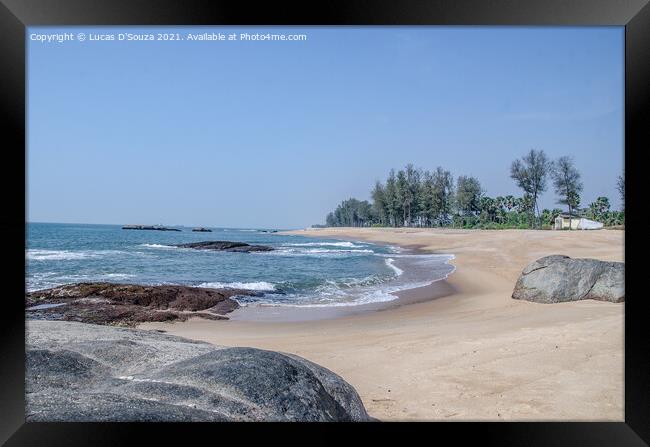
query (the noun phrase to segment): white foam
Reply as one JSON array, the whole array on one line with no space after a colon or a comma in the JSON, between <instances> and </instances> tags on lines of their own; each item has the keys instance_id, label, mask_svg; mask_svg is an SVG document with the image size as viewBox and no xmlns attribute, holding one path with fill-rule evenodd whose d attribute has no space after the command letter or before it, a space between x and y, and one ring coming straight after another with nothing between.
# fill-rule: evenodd
<instances>
[{"instance_id":1,"label":"white foam","mask_svg":"<svg viewBox=\"0 0 650 447\"><path fill-rule=\"evenodd\" d=\"M392 289L375 289L362 293L356 293L353 295L346 295L338 291L332 290L329 294L322 291L317 295L318 302L307 303L303 301L295 302L277 302L271 296L252 302L246 302L238 301L241 306L287 307L304 308L343 307L355 306L380 302L385 302L394 300L398 298L396 295L391 294ZM310 301L314 299L313 296Z\"/></svg>"},{"instance_id":2,"label":"white foam","mask_svg":"<svg viewBox=\"0 0 650 447\"><path fill-rule=\"evenodd\" d=\"M78 274L62 275L57 277L57 280L65 282L76 281L96 280L109 279L123 279L137 277L133 274L123 273L107 273L105 274Z\"/></svg>"},{"instance_id":3,"label":"white foam","mask_svg":"<svg viewBox=\"0 0 650 447\"><path fill-rule=\"evenodd\" d=\"M394 265L394 259L392 258L387 258L385 261L386 265L392 269L396 274L396 276L400 276L403 274L403 270L399 268Z\"/></svg>"},{"instance_id":4,"label":"white foam","mask_svg":"<svg viewBox=\"0 0 650 447\"><path fill-rule=\"evenodd\" d=\"M26 252L26 258L30 261L46 261L69 260L75 260L95 258L100 258L113 255L128 256L149 256L142 252L137 252L117 250L85 250L81 251L61 250L33 249L28 249Z\"/></svg>"},{"instance_id":5,"label":"white foam","mask_svg":"<svg viewBox=\"0 0 650 447\"><path fill-rule=\"evenodd\" d=\"M435 260L443 260L446 262L455 258L455 256L451 254L380 254L382 253L376 255L378 256L390 258L408 258L418 260L428 260L426 259Z\"/></svg>"},{"instance_id":6,"label":"white foam","mask_svg":"<svg viewBox=\"0 0 650 447\"><path fill-rule=\"evenodd\" d=\"M322 257L342 257L354 255L371 254L375 253L371 250L363 249L336 249L316 248L288 247L284 246L272 251L256 253L256 255L277 256L299 256Z\"/></svg>"},{"instance_id":7,"label":"white foam","mask_svg":"<svg viewBox=\"0 0 650 447\"><path fill-rule=\"evenodd\" d=\"M321 249L317 248L315 249L306 249L302 252L311 253L375 253L371 250L367 249L352 249L348 250L332 249Z\"/></svg>"},{"instance_id":8,"label":"white foam","mask_svg":"<svg viewBox=\"0 0 650 447\"><path fill-rule=\"evenodd\" d=\"M154 248L171 249L175 249L179 247L161 244L148 244L144 243L146 244L140 244L140 246L150 248Z\"/></svg>"},{"instance_id":9,"label":"white foam","mask_svg":"<svg viewBox=\"0 0 650 447\"><path fill-rule=\"evenodd\" d=\"M98 254L91 252L80 252L64 250L48 250L28 249L26 255L27 259L33 261L60 260L72 260L96 257Z\"/></svg>"},{"instance_id":10,"label":"white foam","mask_svg":"<svg viewBox=\"0 0 650 447\"><path fill-rule=\"evenodd\" d=\"M356 245L351 242L311 242L309 243L295 243L285 244L289 246L306 247L316 246L317 247L326 247L331 246L335 247L358 248L364 248L364 245Z\"/></svg>"},{"instance_id":11,"label":"white foam","mask_svg":"<svg viewBox=\"0 0 650 447\"><path fill-rule=\"evenodd\" d=\"M271 291L276 290L274 284L267 282L261 281L259 282L207 282L199 284L198 287L209 288L232 288L248 290Z\"/></svg>"},{"instance_id":12,"label":"white foam","mask_svg":"<svg viewBox=\"0 0 650 447\"><path fill-rule=\"evenodd\" d=\"M79 274L61 275L57 276L51 272L47 272L43 273L35 273L32 278L28 278L26 286L28 292L61 286L73 282L102 281L100 280L120 280L137 277L135 274L121 273L93 274Z\"/></svg>"},{"instance_id":13,"label":"white foam","mask_svg":"<svg viewBox=\"0 0 650 447\"><path fill-rule=\"evenodd\" d=\"M328 280L308 295L285 295L279 296L267 295L263 298L248 302L244 299L238 300L242 306L286 307L307 308L338 307L357 306L367 304L392 301L398 299L396 292L422 287L447 279L456 269L452 264L452 269L440 277L430 280L415 280L404 282L383 281L379 278L368 277L359 279L341 280ZM401 277L404 271L393 264L395 258L414 258L421 262L433 261L447 264L456 256L449 254L393 255L378 254L387 258L385 261L386 265L395 271L397 277Z\"/></svg>"}]
</instances>

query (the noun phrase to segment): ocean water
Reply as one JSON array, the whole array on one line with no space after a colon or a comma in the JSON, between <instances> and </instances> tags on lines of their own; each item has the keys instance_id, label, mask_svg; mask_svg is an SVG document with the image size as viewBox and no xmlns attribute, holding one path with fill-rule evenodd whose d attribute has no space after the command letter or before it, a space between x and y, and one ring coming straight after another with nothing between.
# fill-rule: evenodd
<instances>
[{"instance_id":1,"label":"ocean water","mask_svg":"<svg viewBox=\"0 0 650 447\"><path fill-rule=\"evenodd\" d=\"M123 230L117 225L28 223L27 228L26 273L26 289L32 291L76 282L99 281L144 284L176 284L212 288L229 287L256 290L260 296L236 298L243 305L312 306L348 306L396 299L391 292L425 285L445 277L453 271L453 266L446 262L454 256L411 254L396 247L382 246L360 241L348 241L266 233L256 229L213 228L211 233L193 232L187 227L178 232ZM275 251L255 253L234 253L178 248L171 245L205 240L226 240L273 246Z\"/></svg>"}]
</instances>

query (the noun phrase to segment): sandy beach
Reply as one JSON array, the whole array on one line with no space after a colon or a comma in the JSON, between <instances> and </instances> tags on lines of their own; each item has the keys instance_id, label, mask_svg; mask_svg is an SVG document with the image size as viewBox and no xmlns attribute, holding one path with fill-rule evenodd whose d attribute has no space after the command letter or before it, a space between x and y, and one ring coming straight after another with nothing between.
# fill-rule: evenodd
<instances>
[{"instance_id":1,"label":"sandy beach","mask_svg":"<svg viewBox=\"0 0 650 447\"><path fill-rule=\"evenodd\" d=\"M514 300L510 296L521 270L533 260L552 253L614 261L624 261L624 230L583 231L469 230L437 229L363 229L337 228L301 230L292 233L391 244L437 253L453 254L456 271L445 280L428 287L403 293L399 301L380 309L300 321L278 321L259 319L233 319L229 321L190 320L182 323L149 323L139 326L145 329L162 329L171 334L228 346L248 346L297 354L334 371L357 389L370 415L381 420L451 420L466 421L501 420L624 421L624 305L590 300L556 304L539 304Z\"/></svg>"}]
</instances>

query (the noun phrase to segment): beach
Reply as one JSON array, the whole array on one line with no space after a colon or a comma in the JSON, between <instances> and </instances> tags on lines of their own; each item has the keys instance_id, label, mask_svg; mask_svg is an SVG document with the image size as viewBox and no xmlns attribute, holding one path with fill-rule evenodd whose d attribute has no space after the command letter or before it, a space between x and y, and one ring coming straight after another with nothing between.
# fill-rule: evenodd
<instances>
[{"instance_id":1,"label":"beach","mask_svg":"<svg viewBox=\"0 0 650 447\"><path fill-rule=\"evenodd\" d=\"M371 416L386 421L448 420L467 421L499 420L624 421L624 304L588 300L568 303L542 304L513 300L511 296L517 278L527 264L545 255L558 254L612 261L624 261L624 230L570 231L341 228L297 230L291 234L380 243L455 256L450 262L457 268L447 279L428 286L401 293L399 300L367 311L332 314L327 318L263 319L262 314L268 309L258 309L260 318L213 321L194 318L184 322L141 324L139 328L163 330L170 334L227 346L247 346L296 354L332 370L354 386Z\"/></svg>"}]
</instances>

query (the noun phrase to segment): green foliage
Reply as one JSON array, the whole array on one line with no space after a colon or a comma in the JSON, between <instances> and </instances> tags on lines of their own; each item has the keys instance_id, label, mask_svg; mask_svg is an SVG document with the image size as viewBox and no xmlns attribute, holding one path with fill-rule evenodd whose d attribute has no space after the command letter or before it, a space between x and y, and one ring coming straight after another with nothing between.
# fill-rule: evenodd
<instances>
[{"instance_id":1,"label":"green foliage","mask_svg":"<svg viewBox=\"0 0 650 447\"><path fill-rule=\"evenodd\" d=\"M374 222L376 222L376 217L373 213L372 205L367 201L360 201L351 197L350 199L344 201L338 206L334 212L328 214L326 220L327 226L338 227L343 227L347 226L354 227L370 226Z\"/></svg>"},{"instance_id":2,"label":"green foliage","mask_svg":"<svg viewBox=\"0 0 650 447\"><path fill-rule=\"evenodd\" d=\"M611 211L608 197L598 197L595 202L591 203L585 214L587 218L601 222L606 226L625 225L625 216L624 211Z\"/></svg>"},{"instance_id":3,"label":"green foliage","mask_svg":"<svg viewBox=\"0 0 650 447\"><path fill-rule=\"evenodd\" d=\"M540 213L537 207L537 199L546 187L546 175L551 174L559 203L567 205L570 211L591 219L602 222L607 226L624 225L624 211L611 211L608 198L600 197L586 208L579 210L581 186L580 174L569 157L562 157L555 162L550 162L543 151L532 150L525 156L511 165L511 176L525 192L521 197L509 196L492 198L486 195L478 179L470 176L459 176L455 184L451 173L439 167L432 171L419 169L410 164L398 171L391 170L385 182L377 181L371 191L372 203L351 198L344 201L326 216L326 225L332 227L347 226L360 227L439 227L497 229L524 229L534 227L545 229L552 229L556 217L562 213L561 209L545 209ZM624 188L624 182L620 179L619 184Z\"/></svg>"},{"instance_id":4,"label":"green foliage","mask_svg":"<svg viewBox=\"0 0 650 447\"><path fill-rule=\"evenodd\" d=\"M465 176L459 176L457 181L456 192L456 205L458 212L464 215L473 215L481 211L480 204L480 200L483 193L480 183L477 178Z\"/></svg>"},{"instance_id":5,"label":"green foliage","mask_svg":"<svg viewBox=\"0 0 650 447\"><path fill-rule=\"evenodd\" d=\"M543 150L539 151L532 149L525 156L514 161L511 166L511 177L524 192L524 195L530 200L531 204L527 211L531 214L529 221L532 225L536 224L535 213L538 198L546 189L546 181L547 175L552 167L552 162L548 160Z\"/></svg>"},{"instance_id":6,"label":"green foliage","mask_svg":"<svg viewBox=\"0 0 650 447\"><path fill-rule=\"evenodd\" d=\"M581 181L581 176L579 172L575 167L571 158L567 156L563 156L553 163L553 167L551 173L556 194L558 195L558 203L567 205L569 214L573 214L574 210L578 208L580 204L580 193L583 189L583 185Z\"/></svg>"},{"instance_id":7,"label":"green foliage","mask_svg":"<svg viewBox=\"0 0 650 447\"><path fill-rule=\"evenodd\" d=\"M605 223L610 207L609 198L600 196L595 200L597 201L592 202L588 207L586 214L587 218Z\"/></svg>"},{"instance_id":8,"label":"green foliage","mask_svg":"<svg viewBox=\"0 0 650 447\"><path fill-rule=\"evenodd\" d=\"M604 225L606 226L625 225L625 219L624 212L620 211L608 211L602 216Z\"/></svg>"},{"instance_id":9,"label":"green foliage","mask_svg":"<svg viewBox=\"0 0 650 447\"><path fill-rule=\"evenodd\" d=\"M619 193L622 206L622 207L624 211L625 197L625 181L624 172L622 175L618 177L617 184L617 189Z\"/></svg>"}]
</instances>

